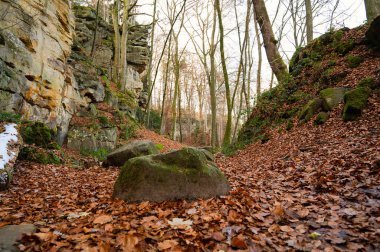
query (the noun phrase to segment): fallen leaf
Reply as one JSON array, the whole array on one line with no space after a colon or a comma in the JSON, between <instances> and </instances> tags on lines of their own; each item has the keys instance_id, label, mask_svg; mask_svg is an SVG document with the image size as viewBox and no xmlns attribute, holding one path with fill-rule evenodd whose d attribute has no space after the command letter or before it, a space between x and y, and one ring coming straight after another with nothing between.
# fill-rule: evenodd
<instances>
[{"instance_id":1,"label":"fallen leaf","mask_svg":"<svg viewBox=\"0 0 380 252\"><path fill-rule=\"evenodd\" d=\"M239 237L236 237L232 238L231 245L233 248L242 249L247 249L248 247L246 243L244 238L237 236Z\"/></svg>"},{"instance_id":2,"label":"fallen leaf","mask_svg":"<svg viewBox=\"0 0 380 252\"><path fill-rule=\"evenodd\" d=\"M172 221L168 221L169 225L173 228L178 229L186 229L190 228L193 223L191 220L187 220L185 221L181 218L173 218L173 220Z\"/></svg>"},{"instance_id":3,"label":"fallen leaf","mask_svg":"<svg viewBox=\"0 0 380 252\"><path fill-rule=\"evenodd\" d=\"M212 238L217 241L222 241L226 239L226 237L220 232L216 232L212 234Z\"/></svg>"},{"instance_id":4,"label":"fallen leaf","mask_svg":"<svg viewBox=\"0 0 380 252\"><path fill-rule=\"evenodd\" d=\"M158 245L159 250L164 250L169 249L176 246L177 244L178 246L178 242L175 240L166 240L162 242L157 243L159 244Z\"/></svg>"},{"instance_id":5,"label":"fallen leaf","mask_svg":"<svg viewBox=\"0 0 380 252\"><path fill-rule=\"evenodd\" d=\"M93 222L95 224L105 224L111 222L113 220L112 216L108 215L102 215L97 217L96 217Z\"/></svg>"}]
</instances>

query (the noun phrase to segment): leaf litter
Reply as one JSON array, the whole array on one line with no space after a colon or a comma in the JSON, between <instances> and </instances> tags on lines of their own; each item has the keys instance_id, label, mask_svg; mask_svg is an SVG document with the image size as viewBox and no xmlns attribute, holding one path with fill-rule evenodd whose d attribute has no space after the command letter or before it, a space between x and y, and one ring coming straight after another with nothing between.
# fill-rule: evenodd
<instances>
[{"instance_id":1,"label":"leaf litter","mask_svg":"<svg viewBox=\"0 0 380 252\"><path fill-rule=\"evenodd\" d=\"M24 235L19 248L23 251L227 251L235 250L258 251L374 251L380 247L380 180L379 176L380 166L380 105L378 97L371 96L368 108L358 122L343 123L339 109L333 112L325 125L315 127L310 122L284 133L273 130L271 140L264 144L255 143L231 158L218 155L217 163L229 179L232 189L229 195L206 200L129 203L112 199L112 189L119 172L116 168L105 169L96 165L86 169L77 169L69 166L39 165L27 162L18 162L14 180L9 191L0 193L0 227L11 224L32 223L37 226L37 233Z\"/></svg>"}]
</instances>

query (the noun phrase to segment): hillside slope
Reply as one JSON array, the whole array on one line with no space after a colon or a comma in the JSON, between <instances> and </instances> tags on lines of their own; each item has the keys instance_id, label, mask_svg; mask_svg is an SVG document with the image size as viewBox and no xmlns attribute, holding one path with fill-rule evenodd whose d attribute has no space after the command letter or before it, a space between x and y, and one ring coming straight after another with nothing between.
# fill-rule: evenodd
<instances>
[{"instance_id":1,"label":"hillside slope","mask_svg":"<svg viewBox=\"0 0 380 252\"><path fill-rule=\"evenodd\" d=\"M360 111L365 107L368 94L374 99L378 97L380 82L380 52L369 44L365 35L368 29L367 25L352 30L346 29L330 32L315 40L308 46L297 50L290 63L290 74L288 82L262 94L259 98L257 104L248 120L239 133L238 140L234 147L241 148L247 144L258 141L265 142L271 138L270 133L272 129L287 130L304 123L315 124L323 124L328 118L331 110L340 111L342 119L346 121L356 119L362 111L353 112L342 107L336 109L336 105L349 103L344 101L347 92L352 91L356 94L365 96ZM326 104L327 99L334 99L333 104Z\"/></svg>"}]
</instances>

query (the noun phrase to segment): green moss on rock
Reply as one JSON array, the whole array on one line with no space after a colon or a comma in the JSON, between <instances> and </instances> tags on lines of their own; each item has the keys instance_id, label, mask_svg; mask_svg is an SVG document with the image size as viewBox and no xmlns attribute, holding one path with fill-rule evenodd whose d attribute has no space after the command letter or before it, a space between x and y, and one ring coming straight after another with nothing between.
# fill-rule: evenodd
<instances>
[{"instance_id":1,"label":"green moss on rock","mask_svg":"<svg viewBox=\"0 0 380 252\"><path fill-rule=\"evenodd\" d=\"M302 121L308 121L320 110L321 110L323 102L322 99L318 98L315 98L307 103L301 111L299 115L299 120Z\"/></svg>"},{"instance_id":2,"label":"green moss on rock","mask_svg":"<svg viewBox=\"0 0 380 252\"><path fill-rule=\"evenodd\" d=\"M329 114L325 112L320 112L317 116L314 122L315 125L321 125L325 123L329 118Z\"/></svg>"},{"instance_id":3,"label":"green moss on rock","mask_svg":"<svg viewBox=\"0 0 380 252\"><path fill-rule=\"evenodd\" d=\"M323 101L323 109L327 111L331 111L334 108L340 103L343 102L345 93L349 90L347 88L343 88L337 87L339 88L328 88L321 91L320 92L320 96Z\"/></svg>"},{"instance_id":4,"label":"green moss on rock","mask_svg":"<svg viewBox=\"0 0 380 252\"><path fill-rule=\"evenodd\" d=\"M355 120L362 115L362 111L365 107L368 101L368 99L370 95L370 89L365 87L360 87L346 93L344 97L345 104L343 112L343 120L346 121L351 121Z\"/></svg>"},{"instance_id":5,"label":"green moss on rock","mask_svg":"<svg viewBox=\"0 0 380 252\"><path fill-rule=\"evenodd\" d=\"M227 181L222 172L218 169L214 163L208 161L203 152L194 148L184 148L184 149L164 154L153 155L134 158L125 163L115 184L114 189L113 197L120 198L129 201L144 201L146 200L159 202L166 200L208 198L227 194L229 190L229 186Z\"/></svg>"}]
</instances>

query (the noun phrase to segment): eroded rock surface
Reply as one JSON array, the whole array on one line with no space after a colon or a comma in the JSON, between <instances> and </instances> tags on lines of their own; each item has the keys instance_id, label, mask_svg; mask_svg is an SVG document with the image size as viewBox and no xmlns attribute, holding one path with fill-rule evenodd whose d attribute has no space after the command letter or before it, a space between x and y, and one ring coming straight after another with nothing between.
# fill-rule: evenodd
<instances>
[{"instance_id":1,"label":"eroded rock surface","mask_svg":"<svg viewBox=\"0 0 380 252\"><path fill-rule=\"evenodd\" d=\"M77 107L85 104L79 93L78 86L72 73L71 67L67 64L67 60L70 55L74 32L74 19L70 9L68 1L56 0L45 1L31 0L21 0L9 1L1 0L0 5L0 12L5 14L0 26L0 93L2 110L20 113L27 119L41 121L58 130L60 141L62 141L68 129L69 122Z\"/></svg>"}]
</instances>

